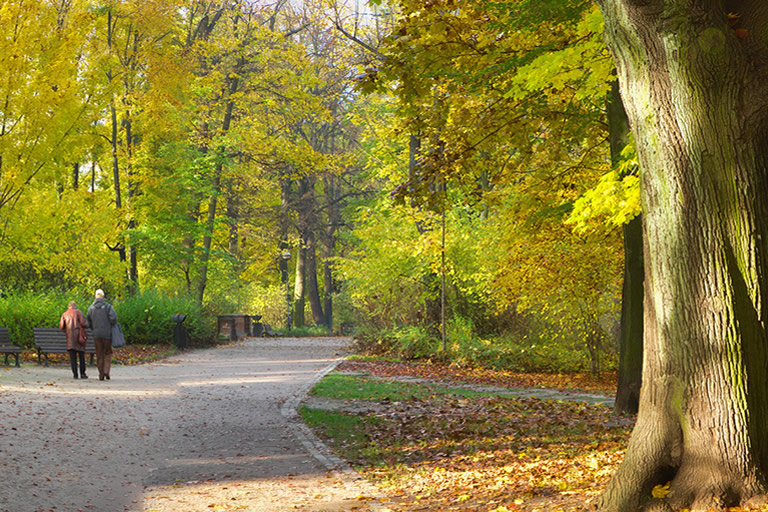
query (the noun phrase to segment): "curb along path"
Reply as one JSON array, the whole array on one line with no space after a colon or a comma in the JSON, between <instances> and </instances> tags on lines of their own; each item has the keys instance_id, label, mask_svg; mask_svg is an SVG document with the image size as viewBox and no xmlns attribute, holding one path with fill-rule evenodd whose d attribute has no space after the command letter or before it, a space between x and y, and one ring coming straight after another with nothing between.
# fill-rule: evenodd
<instances>
[{"instance_id":1,"label":"curb along path","mask_svg":"<svg viewBox=\"0 0 768 512\"><path fill-rule=\"evenodd\" d=\"M0 483L0 511L17 512L61 511L126 512L192 512L214 510L280 511L363 510L378 508L372 487L329 451L301 422L295 409L312 385L336 366L350 339L346 338L264 338L182 354L156 364L113 368L112 381L73 380L67 367L44 368L34 365L0 370L0 434L4 448L0 454L4 473Z\"/></svg>"}]
</instances>

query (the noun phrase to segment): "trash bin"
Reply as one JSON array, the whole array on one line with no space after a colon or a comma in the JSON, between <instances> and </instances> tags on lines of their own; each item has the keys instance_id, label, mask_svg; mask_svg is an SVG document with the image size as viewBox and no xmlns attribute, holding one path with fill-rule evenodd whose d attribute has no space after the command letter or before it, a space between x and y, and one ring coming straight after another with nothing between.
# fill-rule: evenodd
<instances>
[{"instance_id":1,"label":"trash bin","mask_svg":"<svg viewBox=\"0 0 768 512\"><path fill-rule=\"evenodd\" d=\"M263 315L250 315L250 335L254 337L263 337L264 333L263 325L260 321Z\"/></svg>"},{"instance_id":2,"label":"trash bin","mask_svg":"<svg viewBox=\"0 0 768 512\"><path fill-rule=\"evenodd\" d=\"M172 319L176 324L174 328L174 343L176 347L180 350L185 350L187 344L188 338L187 330L183 323L186 319L186 315L178 313L180 314L172 315Z\"/></svg>"}]
</instances>

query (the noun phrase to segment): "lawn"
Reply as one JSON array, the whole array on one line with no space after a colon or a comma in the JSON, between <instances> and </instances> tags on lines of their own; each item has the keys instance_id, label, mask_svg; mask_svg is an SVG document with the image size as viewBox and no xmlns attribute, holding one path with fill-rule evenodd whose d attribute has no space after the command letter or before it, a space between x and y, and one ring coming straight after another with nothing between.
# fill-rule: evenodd
<instances>
[{"instance_id":1,"label":"lawn","mask_svg":"<svg viewBox=\"0 0 768 512\"><path fill-rule=\"evenodd\" d=\"M605 375L598 378L584 375L527 375L456 368L439 365L348 360L338 370L355 374L331 374L312 391L315 395L339 398L348 401L369 400L377 405L366 413L301 409L303 417L327 443L362 474L394 499L386 505L392 511L525 511L586 510L590 500L600 493L621 460L633 422L632 418L616 417L608 407L574 402L507 397L452 388L450 384L467 383L502 386L512 385L608 393L615 388L615 377ZM401 382L397 379L406 376L442 382Z\"/></svg>"}]
</instances>

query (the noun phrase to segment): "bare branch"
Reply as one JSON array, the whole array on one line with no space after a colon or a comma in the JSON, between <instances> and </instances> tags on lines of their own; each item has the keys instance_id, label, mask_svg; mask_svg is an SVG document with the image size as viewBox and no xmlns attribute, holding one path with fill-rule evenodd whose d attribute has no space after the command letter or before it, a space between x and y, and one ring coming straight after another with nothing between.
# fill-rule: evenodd
<instances>
[{"instance_id":1,"label":"bare branch","mask_svg":"<svg viewBox=\"0 0 768 512\"><path fill-rule=\"evenodd\" d=\"M376 56L377 57L382 60L386 60L386 56L373 47L368 44L346 30L338 20L335 23L336 28L346 37L357 44Z\"/></svg>"}]
</instances>

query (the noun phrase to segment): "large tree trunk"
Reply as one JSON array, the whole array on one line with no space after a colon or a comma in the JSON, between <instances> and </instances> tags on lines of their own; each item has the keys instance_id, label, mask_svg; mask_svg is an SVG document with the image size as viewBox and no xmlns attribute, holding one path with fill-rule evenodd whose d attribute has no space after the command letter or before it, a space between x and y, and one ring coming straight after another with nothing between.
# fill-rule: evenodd
<instances>
[{"instance_id":1,"label":"large tree trunk","mask_svg":"<svg viewBox=\"0 0 768 512\"><path fill-rule=\"evenodd\" d=\"M336 231L341 222L341 216L338 203L339 199L339 193L334 176L330 175L325 178L325 191L328 220L325 237L324 280L325 305L324 309L326 317L326 324L331 334L333 331L333 295L335 291L335 284L332 269L332 259L335 255L336 241Z\"/></svg>"},{"instance_id":2,"label":"large tree trunk","mask_svg":"<svg viewBox=\"0 0 768 512\"><path fill-rule=\"evenodd\" d=\"M325 317L319 292L319 285L317 275L316 243L314 231L306 231L305 243L306 247L305 257L306 255L306 290L313 318L313 322L317 325L325 325Z\"/></svg>"},{"instance_id":3,"label":"large tree trunk","mask_svg":"<svg viewBox=\"0 0 768 512\"><path fill-rule=\"evenodd\" d=\"M622 293L621 322L619 342L618 378L614 409L617 414L636 414L638 410L642 381L643 339L643 326L644 274L642 245L643 241L642 230L642 215L638 216L622 227L624 247L624 276Z\"/></svg>"},{"instance_id":4,"label":"large tree trunk","mask_svg":"<svg viewBox=\"0 0 768 512\"><path fill-rule=\"evenodd\" d=\"M719 509L765 498L768 461L768 337L765 330L768 313L763 295L768 274L765 246L768 235L767 181L768 157L768 52L762 38L768 27L768 5L762 1L724 2L677 2L657 0L600 0L606 23L605 31L616 61L624 103L631 122L643 175L645 282L644 370L638 417L624 461L601 498L599 508L604 511L630 511L648 506L653 487L671 481L670 493L660 502L673 508ZM741 15L729 19L729 10Z\"/></svg>"},{"instance_id":5,"label":"large tree trunk","mask_svg":"<svg viewBox=\"0 0 768 512\"><path fill-rule=\"evenodd\" d=\"M621 325L619 338L618 382L614 410L618 414L637 414L642 378L643 326L643 281L644 277L642 245L642 216L640 215L623 226L624 262L621 314ZM608 122L610 137L610 149L612 165L615 169L621 162L621 153L630 141L629 121L619 93L618 83L614 81L607 105Z\"/></svg>"},{"instance_id":6,"label":"large tree trunk","mask_svg":"<svg viewBox=\"0 0 768 512\"><path fill-rule=\"evenodd\" d=\"M308 176L298 180L298 201L297 205L298 225L302 246L301 254L303 261L302 272L304 291L300 299L297 292L297 300L302 300L302 307L305 296L309 301L310 307L314 323L320 325L324 324L325 320L320 297L317 275L316 250L316 238L315 231L318 227L317 216L317 207L315 193L315 177ZM297 315L301 314L297 310ZM302 314L302 324L304 319Z\"/></svg>"}]
</instances>

